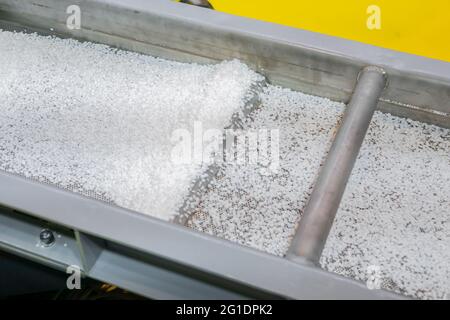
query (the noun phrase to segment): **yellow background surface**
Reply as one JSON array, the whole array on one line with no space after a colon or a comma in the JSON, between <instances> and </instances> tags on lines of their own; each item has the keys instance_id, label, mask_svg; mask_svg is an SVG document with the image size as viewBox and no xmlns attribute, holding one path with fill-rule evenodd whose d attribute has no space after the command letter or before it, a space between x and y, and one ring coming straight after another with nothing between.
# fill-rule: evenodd
<instances>
[{"instance_id":1,"label":"yellow background surface","mask_svg":"<svg viewBox=\"0 0 450 320\"><path fill-rule=\"evenodd\" d=\"M450 61L450 0L374 0L370 1L364 0L277 0L209 0L216 10L238 15L281 24L371 44L383 47L442 60ZM381 10L381 30L369 30L366 23L369 16L367 9L369 5L378 5Z\"/></svg>"}]
</instances>

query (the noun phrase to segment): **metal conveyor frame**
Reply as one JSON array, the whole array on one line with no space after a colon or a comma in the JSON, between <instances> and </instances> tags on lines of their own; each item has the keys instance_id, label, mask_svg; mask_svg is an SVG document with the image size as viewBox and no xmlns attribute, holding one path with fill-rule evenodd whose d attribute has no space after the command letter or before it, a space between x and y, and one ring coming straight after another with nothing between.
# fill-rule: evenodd
<instances>
[{"instance_id":1,"label":"metal conveyor frame","mask_svg":"<svg viewBox=\"0 0 450 320\"><path fill-rule=\"evenodd\" d=\"M0 171L0 248L63 270L69 265L79 265L86 276L117 285L139 294L154 298L261 298L274 297L300 299L395 299L403 297L381 290L370 290L362 283L327 272L301 259L288 259L274 256L200 233L180 225L163 221ZM360 70L367 66L379 66L388 74L389 84L381 95L377 108L386 112L450 128L450 64L305 31L244 18L164 0L143 1L139 0L33 0L0 0L0 28L34 31L102 43L124 49L181 61L205 63L227 59L238 58L266 76L271 83L344 102L350 101ZM72 31L66 27L67 6L77 4L82 9L82 29ZM58 236L51 247L39 246L39 233L45 228L51 228ZM356 155L360 146L355 145Z\"/></svg>"}]
</instances>

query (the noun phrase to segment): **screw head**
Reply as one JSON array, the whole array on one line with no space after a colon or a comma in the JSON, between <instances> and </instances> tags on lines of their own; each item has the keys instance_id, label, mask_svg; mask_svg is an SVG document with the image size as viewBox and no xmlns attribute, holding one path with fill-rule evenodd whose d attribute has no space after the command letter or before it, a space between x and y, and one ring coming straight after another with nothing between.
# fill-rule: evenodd
<instances>
[{"instance_id":1,"label":"screw head","mask_svg":"<svg viewBox=\"0 0 450 320\"><path fill-rule=\"evenodd\" d=\"M48 229L43 229L40 233L39 238L42 244L43 244L46 246L48 246L52 245L55 241L55 237L52 231Z\"/></svg>"}]
</instances>

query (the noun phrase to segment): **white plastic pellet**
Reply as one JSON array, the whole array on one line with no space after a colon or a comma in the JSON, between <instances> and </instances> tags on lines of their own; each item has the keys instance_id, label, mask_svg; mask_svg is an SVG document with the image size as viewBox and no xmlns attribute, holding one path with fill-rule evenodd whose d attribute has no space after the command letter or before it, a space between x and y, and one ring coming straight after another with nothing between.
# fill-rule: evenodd
<instances>
[{"instance_id":1,"label":"white plastic pellet","mask_svg":"<svg viewBox=\"0 0 450 320\"><path fill-rule=\"evenodd\" d=\"M191 129L195 121L201 121L205 128L222 129L228 124L232 114L242 108L251 86L262 78L237 61L208 65L184 64L113 49L106 46L41 36L0 31L0 169L15 173L108 201L127 208L166 219L172 218L178 211L194 179L204 174L204 165L175 165L169 158L174 143L169 139L175 129ZM351 177L321 260L322 268L368 283L372 289L379 287L422 299L450 298L450 130L376 112ZM281 256L286 252L324 158L329 148L344 106L328 100L269 85L261 96L263 104L243 125L246 130L280 130L280 166L277 173L269 174L260 165L223 163L208 191L192 202L199 203L188 223L190 227L248 246Z\"/></svg>"},{"instance_id":2,"label":"white plastic pellet","mask_svg":"<svg viewBox=\"0 0 450 320\"><path fill-rule=\"evenodd\" d=\"M439 299L450 298L450 130L414 121L376 112L351 176L320 263L325 269L366 282L373 288L381 288L421 299Z\"/></svg>"},{"instance_id":3,"label":"white plastic pellet","mask_svg":"<svg viewBox=\"0 0 450 320\"><path fill-rule=\"evenodd\" d=\"M249 131L278 129L280 150L279 170L274 174L268 175L260 165L251 165L246 163L242 165L226 163L221 167L218 179L214 180L209 191L202 198L199 206L189 223L191 227L238 243L278 255L284 255L288 247L322 161L331 144L338 120L345 105L325 99L269 85L262 95L262 106L255 112L253 121L247 120L244 128Z\"/></svg>"},{"instance_id":4,"label":"white plastic pellet","mask_svg":"<svg viewBox=\"0 0 450 320\"><path fill-rule=\"evenodd\" d=\"M204 128L222 129L229 123L233 113L242 108L251 85L263 78L238 61L225 62L215 65L204 65L179 63L115 49L102 45L28 34L0 31L0 169L15 173L108 201L120 206L168 220L177 214L191 183L203 170L201 164L177 164L172 161L171 152L176 142L170 140L175 129L186 129L191 131L195 121L201 122Z\"/></svg>"}]
</instances>

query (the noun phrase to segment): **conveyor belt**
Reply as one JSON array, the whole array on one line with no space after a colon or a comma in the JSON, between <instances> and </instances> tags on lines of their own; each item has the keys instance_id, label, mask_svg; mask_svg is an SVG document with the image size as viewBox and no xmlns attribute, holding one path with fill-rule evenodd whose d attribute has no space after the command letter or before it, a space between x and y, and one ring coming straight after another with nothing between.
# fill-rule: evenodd
<instances>
[{"instance_id":1,"label":"conveyor belt","mask_svg":"<svg viewBox=\"0 0 450 320\"><path fill-rule=\"evenodd\" d=\"M318 211L306 208L306 220L300 220L299 230L316 231L311 234L299 233L287 258L274 256L199 233L179 225L162 221L138 213L5 173L0 173L0 203L5 206L0 216L0 246L4 249L59 268L72 264L80 265L85 275L121 286L137 293L156 298L232 298L255 297L312 298L402 298L382 290L369 290L365 284L324 271L310 262L318 261L347 179L380 94L379 109L449 128L450 105L447 98L450 91L449 66L443 63L325 37L283 27L277 27L188 6L179 7L177 3L155 2L151 8L139 1L118 6L115 0L110 5L95 1L83 2L84 20L82 30L66 30L65 23L67 1L41 0L39 4L6 0L0 2L0 18L8 29L15 29L20 24L70 37L104 43L126 49L183 61L208 62L239 58L267 77L271 83L344 102L351 101L310 200L327 195L330 188L338 187L340 193L330 202L318 201L318 205L328 205ZM43 228L50 228L62 237L51 248L39 246L38 235ZM355 144L343 146L353 150L350 154L343 152L342 145L349 138L355 138ZM345 169L342 175L329 174L335 163ZM381 95L384 84L384 71L388 78L388 85ZM358 129L356 135L351 134L354 128Z\"/></svg>"}]
</instances>

